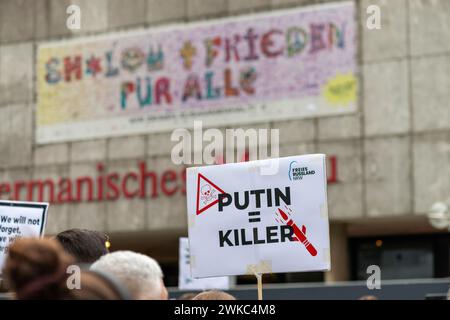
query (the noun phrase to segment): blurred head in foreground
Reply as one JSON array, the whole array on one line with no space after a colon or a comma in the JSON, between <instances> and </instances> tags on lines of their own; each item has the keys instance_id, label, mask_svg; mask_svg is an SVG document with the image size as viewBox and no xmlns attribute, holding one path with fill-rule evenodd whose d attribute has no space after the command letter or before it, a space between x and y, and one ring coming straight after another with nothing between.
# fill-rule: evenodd
<instances>
[{"instance_id":1,"label":"blurred head in foreground","mask_svg":"<svg viewBox=\"0 0 450 320\"><path fill-rule=\"evenodd\" d=\"M213 290L214 291L206 291L199 294L191 300L236 300L236 298L226 292Z\"/></svg>"},{"instance_id":2,"label":"blurred head in foreground","mask_svg":"<svg viewBox=\"0 0 450 320\"><path fill-rule=\"evenodd\" d=\"M104 300L118 300L127 298L124 290L118 286L116 282L106 276L88 271L86 272L82 271L78 273L78 288L69 289L69 283L77 283L75 278L71 281L70 277L77 277L74 272L68 272L69 268L74 262L74 258L67 254L58 242L52 239L21 238L17 240L9 247L9 251L4 270L4 275L8 286L14 293L16 298L22 300L32 299L53 300L93 299Z\"/></svg>"},{"instance_id":3,"label":"blurred head in foreground","mask_svg":"<svg viewBox=\"0 0 450 320\"><path fill-rule=\"evenodd\" d=\"M365 296L361 296L358 300L378 300L378 298L376 296L372 295L363 295Z\"/></svg>"},{"instance_id":4,"label":"blurred head in foreground","mask_svg":"<svg viewBox=\"0 0 450 320\"><path fill-rule=\"evenodd\" d=\"M145 255L129 251L117 251L109 254L102 257L91 266L91 270L98 271L111 275L122 283L128 290L134 299L139 300L168 300L168 293L163 281L163 273L158 263L153 259Z\"/></svg>"},{"instance_id":5,"label":"blurred head in foreground","mask_svg":"<svg viewBox=\"0 0 450 320\"><path fill-rule=\"evenodd\" d=\"M199 294L197 293L185 293L181 295L178 299L179 300L192 300Z\"/></svg>"},{"instance_id":6,"label":"blurred head in foreground","mask_svg":"<svg viewBox=\"0 0 450 320\"><path fill-rule=\"evenodd\" d=\"M62 246L66 252L70 254L75 258L77 263L92 263L99 259L102 256L108 253L109 238L105 234L95 231L83 229L71 229L62 232L56 235L56 239Z\"/></svg>"}]
</instances>

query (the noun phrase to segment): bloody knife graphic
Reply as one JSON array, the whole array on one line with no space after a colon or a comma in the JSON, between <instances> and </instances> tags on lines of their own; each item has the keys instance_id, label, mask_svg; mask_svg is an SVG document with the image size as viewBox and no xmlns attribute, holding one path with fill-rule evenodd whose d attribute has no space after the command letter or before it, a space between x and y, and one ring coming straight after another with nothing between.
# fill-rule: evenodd
<instances>
[{"instance_id":1,"label":"bloody knife graphic","mask_svg":"<svg viewBox=\"0 0 450 320\"><path fill-rule=\"evenodd\" d=\"M306 234L306 229L303 225L303 231L298 228L298 227L293 220L289 218L289 217L282 209L278 208L278 210L282 218L287 225L292 227L295 235L297 238L305 247L312 256L316 256L317 255L317 251L314 246L310 243L306 237L305 232Z\"/></svg>"}]
</instances>

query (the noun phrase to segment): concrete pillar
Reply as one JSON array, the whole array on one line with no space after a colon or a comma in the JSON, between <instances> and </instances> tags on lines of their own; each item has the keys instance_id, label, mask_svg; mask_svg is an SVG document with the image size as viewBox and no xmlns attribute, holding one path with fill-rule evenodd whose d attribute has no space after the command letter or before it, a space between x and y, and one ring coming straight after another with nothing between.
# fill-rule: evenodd
<instances>
[{"instance_id":1,"label":"concrete pillar","mask_svg":"<svg viewBox=\"0 0 450 320\"><path fill-rule=\"evenodd\" d=\"M330 223L330 244L331 266L331 271L325 273L325 281L327 282L346 281L350 280L350 267L348 250L347 235L346 225L341 223Z\"/></svg>"}]
</instances>

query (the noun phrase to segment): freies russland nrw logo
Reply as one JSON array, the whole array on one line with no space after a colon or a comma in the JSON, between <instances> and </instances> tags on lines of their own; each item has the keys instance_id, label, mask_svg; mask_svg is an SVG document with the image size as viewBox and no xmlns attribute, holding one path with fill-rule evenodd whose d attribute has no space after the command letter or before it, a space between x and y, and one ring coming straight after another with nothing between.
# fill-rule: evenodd
<instances>
[{"instance_id":1,"label":"freies russland nrw logo","mask_svg":"<svg viewBox=\"0 0 450 320\"><path fill-rule=\"evenodd\" d=\"M298 162L294 160L293 162L292 160L289 166L289 173L288 171L289 180L293 181L298 180L302 180L304 176L310 175L314 175L316 171L308 169L308 167L301 167L298 163Z\"/></svg>"}]
</instances>

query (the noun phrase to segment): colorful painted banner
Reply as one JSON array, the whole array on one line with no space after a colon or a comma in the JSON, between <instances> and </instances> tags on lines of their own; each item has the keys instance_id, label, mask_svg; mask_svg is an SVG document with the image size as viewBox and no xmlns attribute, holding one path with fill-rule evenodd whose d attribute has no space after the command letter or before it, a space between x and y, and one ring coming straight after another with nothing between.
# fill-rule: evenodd
<instances>
[{"instance_id":1,"label":"colorful painted banner","mask_svg":"<svg viewBox=\"0 0 450 320\"><path fill-rule=\"evenodd\" d=\"M203 121L205 126L222 126L280 119L290 119L351 112L356 110L357 84L355 73L355 8L353 2L326 5L197 23L177 25L138 31L43 44L39 46L37 66L38 87L37 122L37 143L45 143L171 130L180 127L191 127L194 119Z\"/></svg>"}]
</instances>

